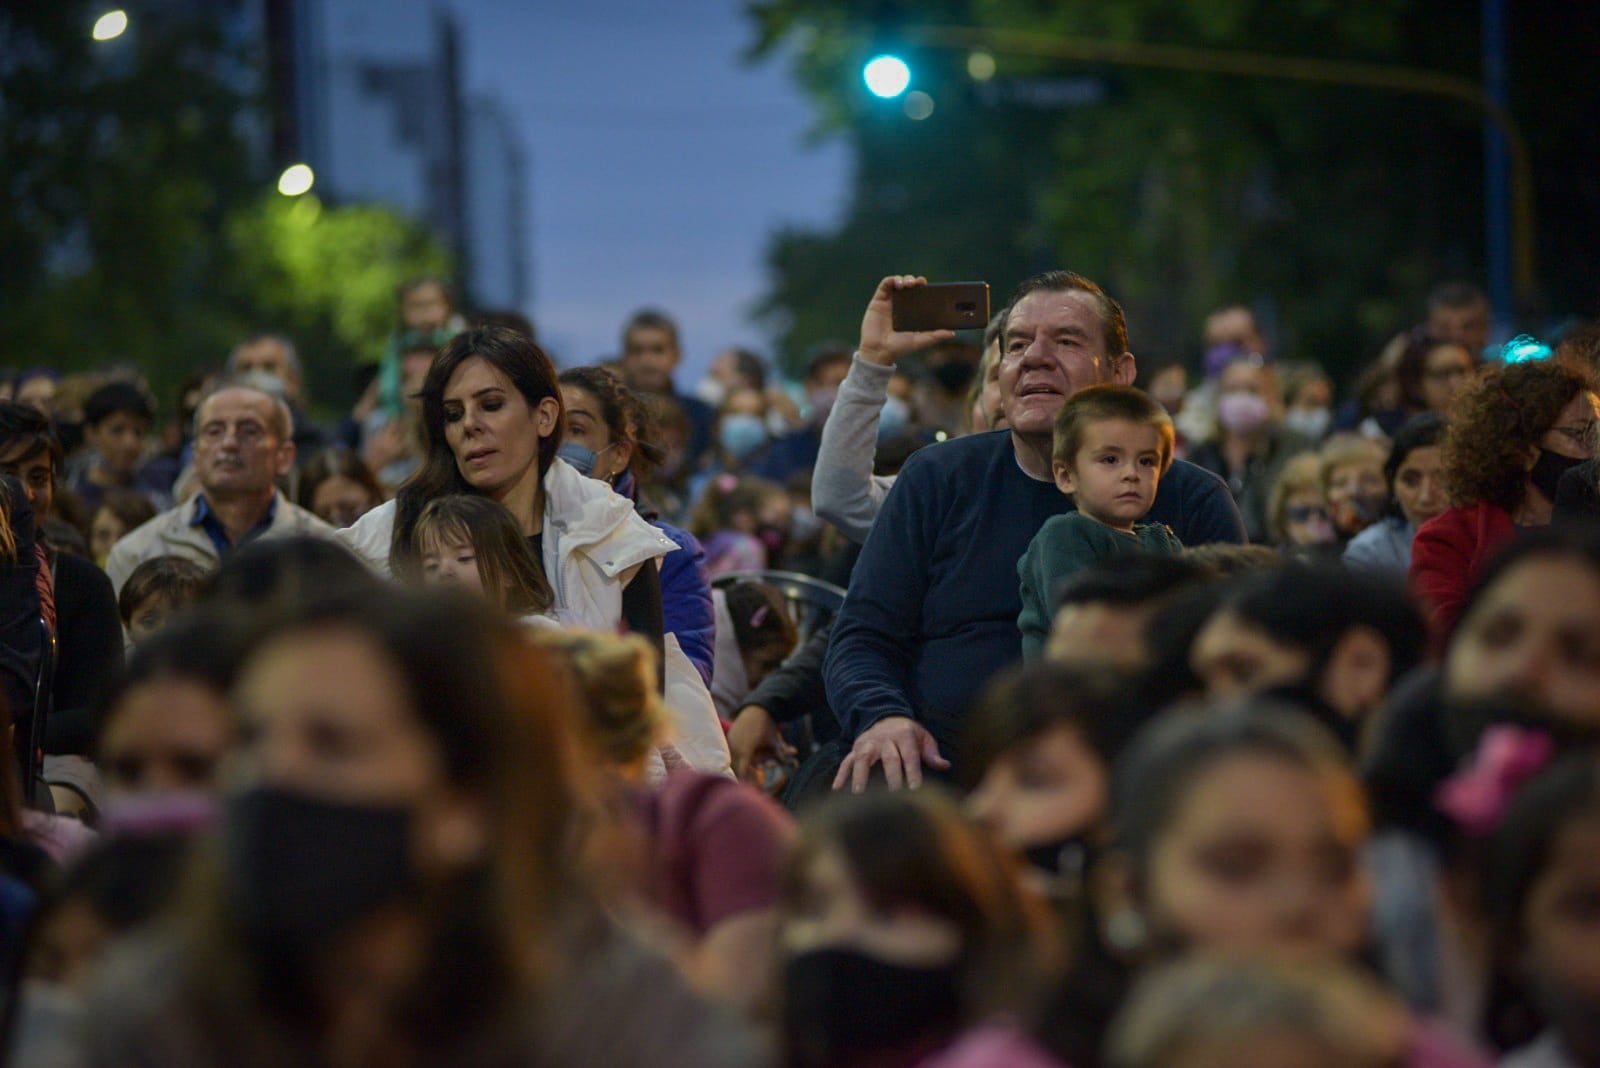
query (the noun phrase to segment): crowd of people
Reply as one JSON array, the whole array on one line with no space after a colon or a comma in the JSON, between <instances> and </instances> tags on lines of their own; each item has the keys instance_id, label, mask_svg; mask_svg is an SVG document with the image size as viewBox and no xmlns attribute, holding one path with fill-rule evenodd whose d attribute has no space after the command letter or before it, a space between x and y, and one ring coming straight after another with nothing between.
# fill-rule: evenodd
<instances>
[{"instance_id":1,"label":"crowd of people","mask_svg":"<svg viewBox=\"0 0 1600 1068\"><path fill-rule=\"evenodd\" d=\"M819 343L798 383L781 382L757 353L729 348L685 391L677 322L652 308L626 318L615 357L559 369L519 315L466 315L439 278L408 283L342 418L322 421L291 338L260 332L159 404L137 368L8 374L0 410L0 684L13 744L0 762L0 1043L25 1065L394 1064L788 1065L800 1068L1600 1067L1600 325L1572 327L1553 345L1490 345L1488 301L1470 284L1444 284L1341 397L1323 368L1276 351L1242 305L1209 315L1194 361L1138 360L1119 304L1087 277L1051 270L1023 283L979 338L894 329L893 302L926 278L886 277L870 295L854 344Z\"/></svg>"}]
</instances>

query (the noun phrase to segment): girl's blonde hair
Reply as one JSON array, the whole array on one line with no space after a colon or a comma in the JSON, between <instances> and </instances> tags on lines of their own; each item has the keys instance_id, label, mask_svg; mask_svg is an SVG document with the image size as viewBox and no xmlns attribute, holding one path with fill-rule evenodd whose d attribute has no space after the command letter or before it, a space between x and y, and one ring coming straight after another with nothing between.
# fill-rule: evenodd
<instances>
[{"instance_id":1,"label":"girl's blonde hair","mask_svg":"<svg viewBox=\"0 0 1600 1068\"><path fill-rule=\"evenodd\" d=\"M649 642L638 635L616 636L590 631L538 628L531 632L535 643L564 655L573 670L587 710L586 725L592 742L603 755L617 765L628 765L646 755L662 735L667 716L657 691L656 652Z\"/></svg>"},{"instance_id":2,"label":"girl's blonde hair","mask_svg":"<svg viewBox=\"0 0 1600 1068\"><path fill-rule=\"evenodd\" d=\"M1387 454L1385 448L1371 439L1349 434L1343 434L1329 438L1318 451L1322 464L1322 480L1325 491L1334 472L1338 469L1351 466L1366 465L1381 474Z\"/></svg>"},{"instance_id":3,"label":"girl's blonde hair","mask_svg":"<svg viewBox=\"0 0 1600 1068\"><path fill-rule=\"evenodd\" d=\"M431 500L418 516L411 539L420 551L435 545L466 543L474 549L478 574L486 591L497 597L502 608L517 615L544 613L554 605L554 595L540 561L536 559L519 523L508 509L490 498L473 494L451 494ZM422 552L397 558L403 578L419 581Z\"/></svg>"},{"instance_id":4,"label":"girl's blonde hair","mask_svg":"<svg viewBox=\"0 0 1600 1068\"><path fill-rule=\"evenodd\" d=\"M1324 475L1325 471L1323 458L1317 452L1305 452L1290 458L1281 469L1270 491L1267 510L1268 537L1275 545L1287 542L1287 503L1290 496L1304 491L1313 490L1325 496Z\"/></svg>"}]
</instances>

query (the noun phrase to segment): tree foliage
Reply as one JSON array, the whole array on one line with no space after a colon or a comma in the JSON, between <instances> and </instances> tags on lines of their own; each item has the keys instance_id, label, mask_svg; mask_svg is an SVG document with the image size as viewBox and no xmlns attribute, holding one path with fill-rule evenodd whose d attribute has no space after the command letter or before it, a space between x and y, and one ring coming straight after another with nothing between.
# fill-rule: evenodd
<instances>
[{"instance_id":1,"label":"tree foliage","mask_svg":"<svg viewBox=\"0 0 1600 1068\"><path fill-rule=\"evenodd\" d=\"M1430 97L1330 86L1031 58L995 51L1001 84L1089 76L1106 92L1100 101L1050 111L993 101L967 72L967 52L916 45L918 27L943 26L1378 63L1477 77L1478 7L1441 0L1136 0L1090 5L1031 0L764 0L752 6L756 59L784 55L817 105L817 136L849 138L858 160L847 216L832 233L790 231L777 236L768 251L773 283L763 310L786 361L820 337L849 332L874 279L910 270L943 280L987 276L1000 299L1019 278L1042 267L1066 266L1103 282L1128 307L1136 350L1150 363L1192 355L1199 322L1207 308L1243 300L1265 314L1283 354L1317 359L1346 375L1419 314L1426 288L1443 277L1483 278L1482 125L1472 107ZM1593 276L1554 253L1580 235L1600 236L1598 199L1559 179L1560 167L1600 162L1600 141L1563 94L1596 72L1600 28L1575 5L1549 1L1538 14L1514 4L1513 108L1527 127L1541 177L1545 291L1557 307L1595 313ZM908 120L897 103L874 100L860 87L860 62L877 50L904 54L937 108L925 122ZM1553 87L1531 55L1572 57Z\"/></svg>"},{"instance_id":2,"label":"tree foliage","mask_svg":"<svg viewBox=\"0 0 1600 1068\"><path fill-rule=\"evenodd\" d=\"M321 396L340 395L352 380L348 370L356 363L376 358L396 322L396 288L407 279L423 274L450 275L450 257L441 244L416 224L384 208L371 205L326 206L310 195L293 200L269 193L229 218L225 236L232 264L230 275L240 309L257 321L294 335L302 348L323 356L313 367L314 385Z\"/></svg>"},{"instance_id":3,"label":"tree foliage","mask_svg":"<svg viewBox=\"0 0 1600 1068\"><path fill-rule=\"evenodd\" d=\"M380 348L394 321L394 286L412 273L449 271L447 255L424 231L382 208L292 203L272 191L277 169L259 156L267 120L253 72L261 57L239 52L220 35L216 18L185 18L180 8L139 10L126 37L97 44L88 33L98 12L82 0L0 4L0 250L0 302L6 328L0 334L0 367L47 366L70 372L118 361L140 368L163 393L193 368L219 365L231 345L251 330L271 328L294 334L326 399L341 399L358 355Z\"/></svg>"}]
</instances>

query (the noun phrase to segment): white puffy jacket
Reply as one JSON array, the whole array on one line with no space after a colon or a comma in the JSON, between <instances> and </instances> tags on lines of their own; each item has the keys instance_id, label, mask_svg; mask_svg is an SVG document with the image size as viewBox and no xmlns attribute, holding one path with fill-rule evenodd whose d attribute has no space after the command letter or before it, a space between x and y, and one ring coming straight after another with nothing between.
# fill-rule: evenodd
<instances>
[{"instance_id":1,"label":"white puffy jacket","mask_svg":"<svg viewBox=\"0 0 1600 1068\"><path fill-rule=\"evenodd\" d=\"M556 604L550 615L560 624L615 634L622 623L622 590L642 566L650 565L678 546L637 514L631 501L613 492L605 483L585 477L557 457L544 476L543 566L554 592ZM672 634L665 635L665 701L673 718L676 748L699 771L732 775L728 747L707 688ZM338 539L382 575L389 575L395 506L392 501L376 507L351 526L337 532Z\"/></svg>"}]
</instances>

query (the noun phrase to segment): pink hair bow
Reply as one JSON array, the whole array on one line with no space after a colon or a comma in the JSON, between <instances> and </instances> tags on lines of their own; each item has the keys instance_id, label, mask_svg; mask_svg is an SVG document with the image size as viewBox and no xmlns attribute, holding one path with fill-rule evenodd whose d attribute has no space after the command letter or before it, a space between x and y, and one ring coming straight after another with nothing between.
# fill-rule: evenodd
<instances>
[{"instance_id":1,"label":"pink hair bow","mask_svg":"<svg viewBox=\"0 0 1600 1068\"><path fill-rule=\"evenodd\" d=\"M1544 767L1554 754L1554 745L1548 734L1520 727L1503 725L1489 728L1484 732L1470 764L1443 782L1435 794L1435 805L1469 833L1480 836L1489 834L1497 827L1517 790Z\"/></svg>"}]
</instances>

